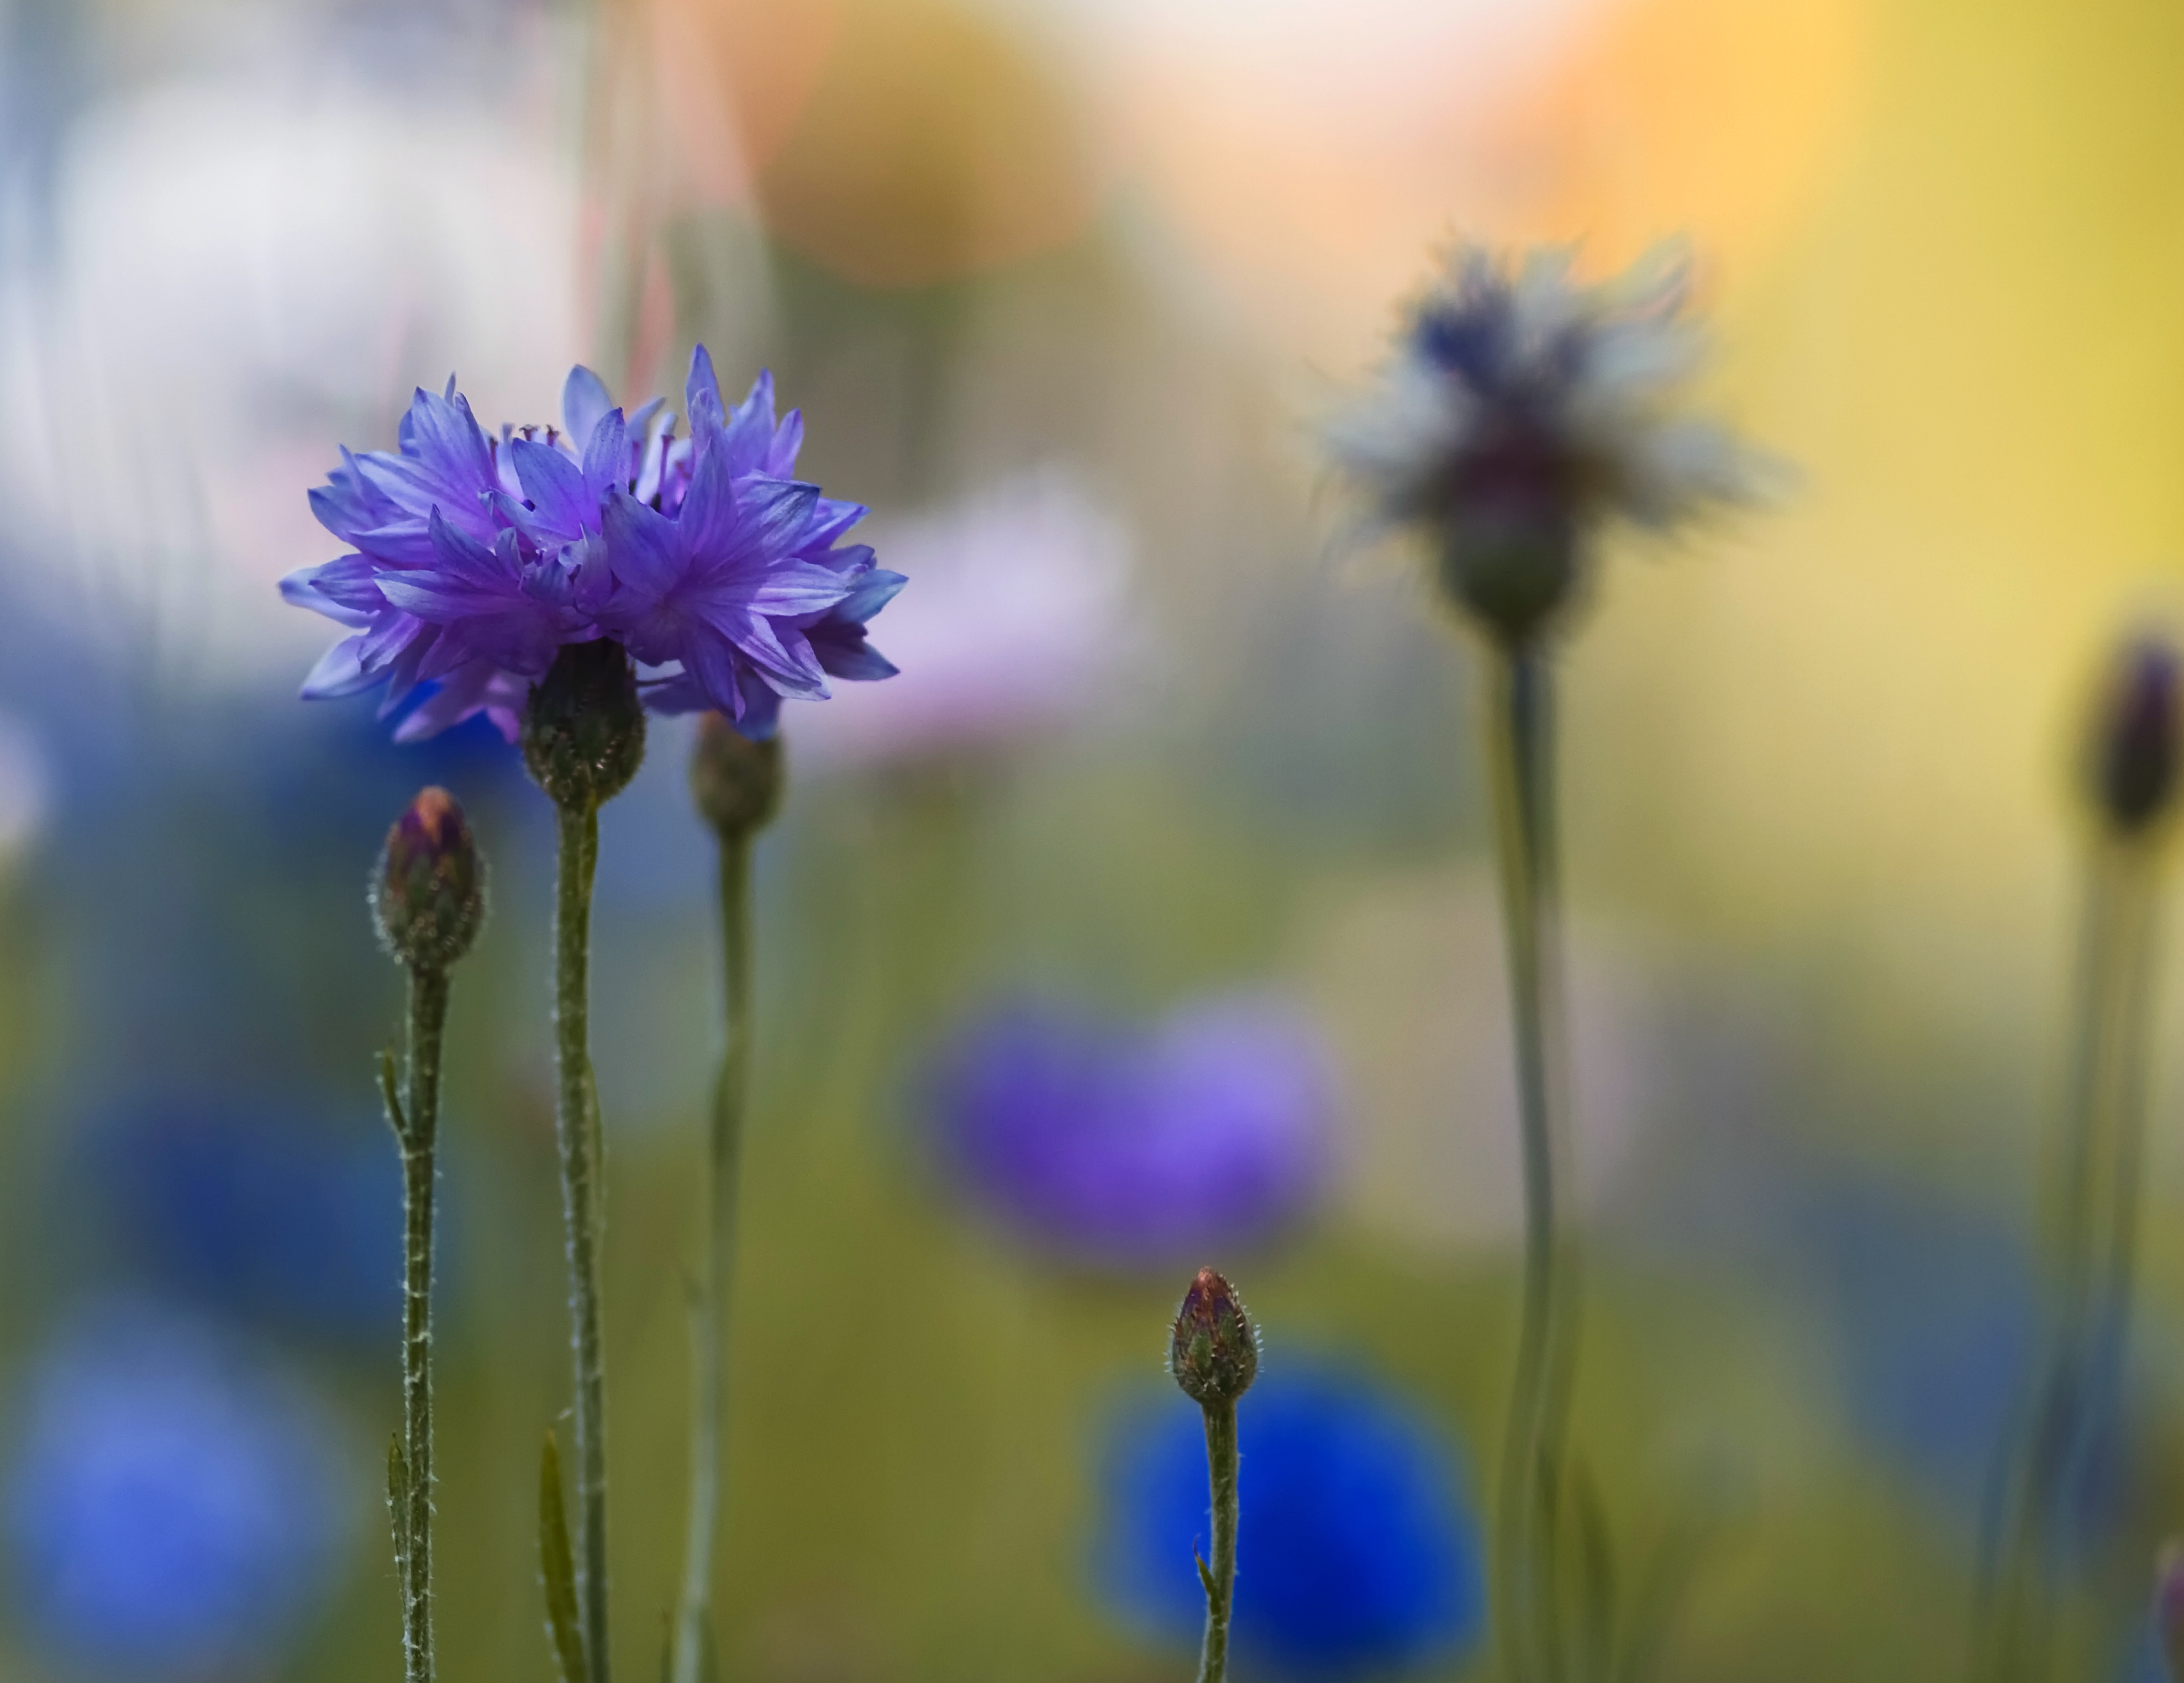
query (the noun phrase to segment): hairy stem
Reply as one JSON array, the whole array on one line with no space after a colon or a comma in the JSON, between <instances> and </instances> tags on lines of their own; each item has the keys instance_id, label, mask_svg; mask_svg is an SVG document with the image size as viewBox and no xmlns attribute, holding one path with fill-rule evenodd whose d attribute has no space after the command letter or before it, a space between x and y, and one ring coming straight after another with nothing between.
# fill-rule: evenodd
<instances>
[{"instance_id":1,"label":"hairy stem","mask_svg":"<svg viewBox=\"0 0 2184 1683\"><path fill-rule=\"evenodd\" d=\"M1567 1153L1558 1119L1559 1032L1550 670L1542 651L1528 645L1497 651L1493 699L1494 788L1521 1135L1524 1208L1523 1307L1516 1373L1504 1439L1499 1492L1496 1621L1507 1675L1515 1683L1557 1679L1561 1669L1553 1606L1552 1520L1560 1491L1574 1258L1561 1228L1557 1195Z\"/></svg>"},{"instance_id":2,"label":"hairy stem","mask_svg":"<svg viewBox=\"0 0 2184 1683\"><path fill-rule=\"evenodd\" d=\"M398 1516L403 1532L404 1647L407 1683L432 1683L435 1672L432 1620L432 1276L434 1241L435 1154L442 1047L448 993L447 975L441 968L410 968L406 1040L406 1091L399 1138L404 1167L404 1447L407 1483L406 1514Z\"/></svg>"},{"instance_id":3,"label":"hairy stem","mask_svg":"<svg viewBox=\"0 0 2184 1683\"><path fill-rule=\"evenodd\" d=\"M557 1121L570 1284L574 1369L578 1608L589 1683L609 1683L605 1424L600 1262L604 1191L598 1103L588 1053L588 1013L589 914L598 839L596 808L558 804L559 840L555 928Z\"/></svg>"},{"instance_id":4,"label":"hairy stem","mask_svg":"<svg viewBox=\"0 0 2184 1683\"><path fill-rule=\"evenodd\" d=\"M752 1047L749 836L722 837L719 849L719 892L725 978L725 1048L714 1092L709 1142L707 1225L704 1277L694 1306L691 1482L683 1579L677 1620L673 1683L698 1683L710 1613L713 1557L718 1527L727 1398L723 1353L738 1230L737 1205L741 1137L747 1105Z\"/></svg>"},{"instance_id":5,"label":"hairy stem","mask_svg":"<svg viewBox=\"0 0 2184 1683\"><path fill-rule=\"evenodd\" d=\"M1238 1486L1239 1458L1235 1402L1206 1404L1204 1414L1212 1519L1212 1563L1201 1568L1207 1605L1198 1683L1223 1683L1226 1672L1235 1573L1239 1510Z\"/></svg>"}]
</instances>

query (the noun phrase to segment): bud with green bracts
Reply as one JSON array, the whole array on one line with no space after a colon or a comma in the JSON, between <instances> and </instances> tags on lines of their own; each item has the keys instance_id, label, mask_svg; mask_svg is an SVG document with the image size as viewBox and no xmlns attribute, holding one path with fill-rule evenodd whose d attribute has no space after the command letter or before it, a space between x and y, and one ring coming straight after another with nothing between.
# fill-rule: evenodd
<instances>
[{"instance_id":1,"label":"bud with green bracts","mask_svg":"<svg viewBox=\"0 0 2184 1683\"><path fill-rule=\"evenodd\" d=\"M703 714L689 770L690 786L695 805L706 823L726 842L752 835L770 822L779 808L783 786L783 758L778 737L755 742L744 736L718 713Z\"/></svg>"},{"instance_id":2,"label":"bud with green bracts","mask_svg":"<svg viewBox=\"0 0 2184 1683\"><path fill-rule=\"evenodd\" d=\"M630 658L622 646L609 638L563 646L545 677L532 688L521 726L521 747L527 769L555 804L569 810L593 810L627 787L643 762L646 725Z\"/></svg>"},{"instance_id":3,"label":"bud with green bracts","mask_svg":"<svg viewBox=\"0 0 2184 1683\"><path fill-rule=\"evenodd\" d=\"M1209 1268L1201 1269L1188 1289L1174 1323L1168 1365L1179 1386L1192 1400L1207 1407L1234 1403L1249 1387L1256 1375L1259 1354L1257 1336L1240 1297L1222 1275Z\"/></svg>"},{"instance_id":4,"label":"bud with green bracts","mask_svg":"<svg viewBox=\"0 0 2184 1683\"><path fill-rule=\"evenodd\" d=\"M468 953L484 919L484 868L461 807L446 789L431 786L421 792L388 831L372 880L369 897L379 937L388 953L413 969L443 969Z\"/></svg>"}]
</instances>

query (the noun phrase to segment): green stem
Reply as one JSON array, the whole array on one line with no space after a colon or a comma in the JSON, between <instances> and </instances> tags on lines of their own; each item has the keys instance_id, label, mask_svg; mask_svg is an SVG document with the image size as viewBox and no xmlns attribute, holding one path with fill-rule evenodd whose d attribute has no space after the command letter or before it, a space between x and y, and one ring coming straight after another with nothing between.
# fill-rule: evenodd
<instances>
[{"instance_id":1,"label":"green stem","mask_svg":"<svg viewBox=\"0 0 2184 1683\"><path fill-rule=\"evenodd\" d=\"M1205 1405L1203 1412L1208 1463L1213 1529L1211 1567L1201 1564L1201 1574L1208 1602L1198 1683L1222 1683L1225 1676L1234 1593L1239 1512L1238 1487L1239 1456L1235 1405L1234 1402Z\"/></svg>"},{"instance_id":2,"label":"green stem","mask_svg":"<svg viewBox=\"0 0 2184 1683\"><path fill-rule=\"evenodd\" d=\"M448 993L446 973L441 969L411 968L406 1030L406 1090L400 1138L404 1180L404 1402L407 1496L402 1553L405 1674L408 1683L432 1683L435 1672L431 1605L432 1441L431 1365L436 1138L442 1047Z\"/></svg>"},{"instance_id":3,"label":"green stem","mask_svg":"<svg viewBox=\"0 0 2184 1683\"><path fill-rule=\"evenodd\" d=\"M1523 1309L1515 1380L1505 1432L1499 1493L1496 1620L1507 1675L1514 1682L1559 1677L1561 1664L1553 1606L1552 1520L1560 1491L1571 1310L1557 1292L1574 1291L1574 1257L1560 1229L1557 1191L1567 1149L1558 1126L1559 1039L1550 669L1544 653L1533 645L1496 649L1493 703L1494 786L1519 1112L1524 1203Z\"/></svg>"},{"instance_id":4,"label":"green stem","mask_svg":"<svg viewBox=\"0 0 2184 1683\"><path fill-rule=\"evenodd\" d=\"M570 1284L574 1365L578 1610L589 1683L609 1683L605 1426L600 1254L603 1223L602 1152L597 1101L588 1053L588 1012L589 913L598 838L596 808L557 804L559 849L555 926L557 1115Z\"/></svg>"},{"instance_id":5,"label":"green stem","mask_svg":"<svg viewBox=\"0 0 2184 1683\"><path fill-rule=\"evenodd\" d=\"M2136 1259L2139 1164L2143 1147L2148 1024L2150 1013L2155 861L2142 841L2103 839L2091 861L2080 951L2077 998L2059 1144L2061 1161L2052 1231L2055 1321L2006 1498L2005 1532L1993 1576L1985 1655L1978 1671L1997 1683L2040 1677L2048 1670L2052 1619L2046 1585L2067 1499L2105 1402L2119 1379Z\"/></svg>"},{"instance_id":6,"label":"green stem","mask_svg":"<svg viewBox=\"0 0 2184 1683\"><path fill-rule=\"evenodd\" d=\"M726 1044L714 1092L709 1144L709 1177L705 1275L694 1307L693 1399L689 1507L683 1580L678 1615L674 1683L698 1683L710 1613L712 1566L720 1508L726 1391L723 1349L737 1239L737 1200L741 1137L747 1106L752 1048L749 837L722 837L719 849L719 894L724 964Z\"/></svg>"}]
</instances>

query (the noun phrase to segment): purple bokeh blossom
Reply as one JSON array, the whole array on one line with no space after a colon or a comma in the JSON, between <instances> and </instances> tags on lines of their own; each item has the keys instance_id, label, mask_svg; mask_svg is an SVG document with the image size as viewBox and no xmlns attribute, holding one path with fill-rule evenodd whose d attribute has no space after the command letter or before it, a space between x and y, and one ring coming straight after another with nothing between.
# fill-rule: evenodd
<instances>
[{"instance_id":1,"label":"purple bokeh blossom","mask_svg":"<svg viewBox=\"0 0 2184 1683\"><path fill-rule=\"evenodd\" d=\"M425 692L394 734L415 741L483 712L513 741L530 691L564 645L613 637L647 668L647 702L659 712L717 708L750 736L772 734L782 697L825 698L827 676L871 680L894 671L865 641L865 626L905 581L877 568L870 547L836 543L866 512L791 477L803 430L799 414L776 423L771 377L761 373L743 405L727 410L707 353L698 347L686 390L691 433L682 438L658 400L627 417L590 369L572 369L562 394L565 428L509 428L488 436L451 381L443 394L418 391L399 430L398 452L348 453L310 502L320 520L353 552L284 579L283 595L349 628L306 680L306 697L340 697L383 686L382 717Z\"/></svg>"},{"instance_id":2,"label":"purple bokeh blossom","mask_svg":"<svg viewBox=\"0 0 2184 1683\"><path fill-rule=\"evenodd\" d=\"M1017 1003L997 1009L962 1030L941 1057L933 1089L936 1120L949 1162L976 1198L1015 1230L1077 1261L1105 1266L1175 1264L1266 1236L1305 1214L1327 1181L1336 1087L1331 1060L1314 1025L1295 1008L1264 993L1216 996L1189 1003L1149 1029L1133 1029L1051 1005Z\"/></svg>"}]
</instances>

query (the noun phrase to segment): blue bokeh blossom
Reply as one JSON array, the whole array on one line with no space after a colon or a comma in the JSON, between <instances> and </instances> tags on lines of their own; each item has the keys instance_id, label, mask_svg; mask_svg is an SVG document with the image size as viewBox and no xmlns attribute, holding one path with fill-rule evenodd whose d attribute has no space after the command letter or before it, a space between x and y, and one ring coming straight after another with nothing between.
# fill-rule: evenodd
<instances>
[{"instance_id":1,"label":"blue bokeh blossom","mask_svg":"<svg viewBox=\"0 0 2184 1683\"><path fill-rule=\"evenodd\" d=\"M121 1106L86 1131L86 1169L125 1257L142 1275L226 1317L244 1318L281 1333L379 1341L400 1312L400 1168L379 1118L357 1118L356 1125L333 1125L291 1106L170 1098ZM440 1291L447 1290L446 1262L460 1253L446 1242L443 1211Z\"/></svg>"},{"instance_id":2,"label":"blue bokeh blossom","mask_svg":"<svg viewBox=\"0 0 2184 1683\"><path fill-rule=\"evenodd\" d=\"M647 668L647 699L660 712L717 708L754 736L772 733L782 697L824 698L827 677L877 680L894 671L865 641L865 625L905 581L877 568L870 547L836 543L866 512L791 477L803 430L798 414L776 424L771 377L761 373L743 405L727 411L705 347L696 351L687 389L691 433L683 438L658 400L627 416L589 369L572 369L562 393L564 425L484 431L451 378L444 392L416 392L393 452L348 453L310 501L315 515L351 552L283 579L282 594L348 628L306 680L304 695L315 699L381 690L382 717L406 708L396 739L416 741L483 713L512 741L531 691L565 645L613 637Z\"/></svg>"},{"instance_id":3,"label":"blue bokeh blossom","mask_svg":"<svg viewBox=\"0 0 2184 1683\"><path fill-rule=\"evenodd\" d=\"M1237 1408L1241 1460L1237 1580L1232 1641L1240 1669L1255 1676L1312 1680L1318 1683L1457 1660L1477 1644L1485 1629L1484 1550L1478 1522L1449 1445L1404 1398L1329 1370L1299 1370L1274 1364ZM1121 1615L1149 1635L1184 1644L1198 1636L1205 1603L1192 1559L1208 1547L1209 1495L1201 1411L1169 1390L1160 1400L1123 1408L1111 1427L1102 1486L1108 1502L1095 1559L1098 1581Z\"/></svg>"},{"instance_id":4,"label":"blue bokeh blossom","mask_svg":"<svg viewBox=\"0 0 2184 1683\"><path fill-rule=\"evenodd\" d=\"M936 1061L928 1096L944 1159L982 1206L1028 1241L1080 1263L1108 1267L1188 1264L1266 1238L1307 1212L1329 1180L1336 1088L1332 1058L1308 1016L1271 995L1248 991L1192 1000L1148 1029L1047 1003L1010 1003L977 1018L957 1032Z\"/></svg>"},{"instance_id":5,"label":"blue bokeh blossom","mask_svg":"<svg viewBox=\"0 0 2184 1683\"><path fill-rule=\"evenodd\" d=\"M349 1526L348 1482L330 1424L301 1391L205 1325L145 1302L106 1302L66 1328L31 1368L11 1447L3 1517L17 1629L66 1669L142 1678L231 1676L276 1660L333 1582Z\"/></svg>"}]
</instances>

